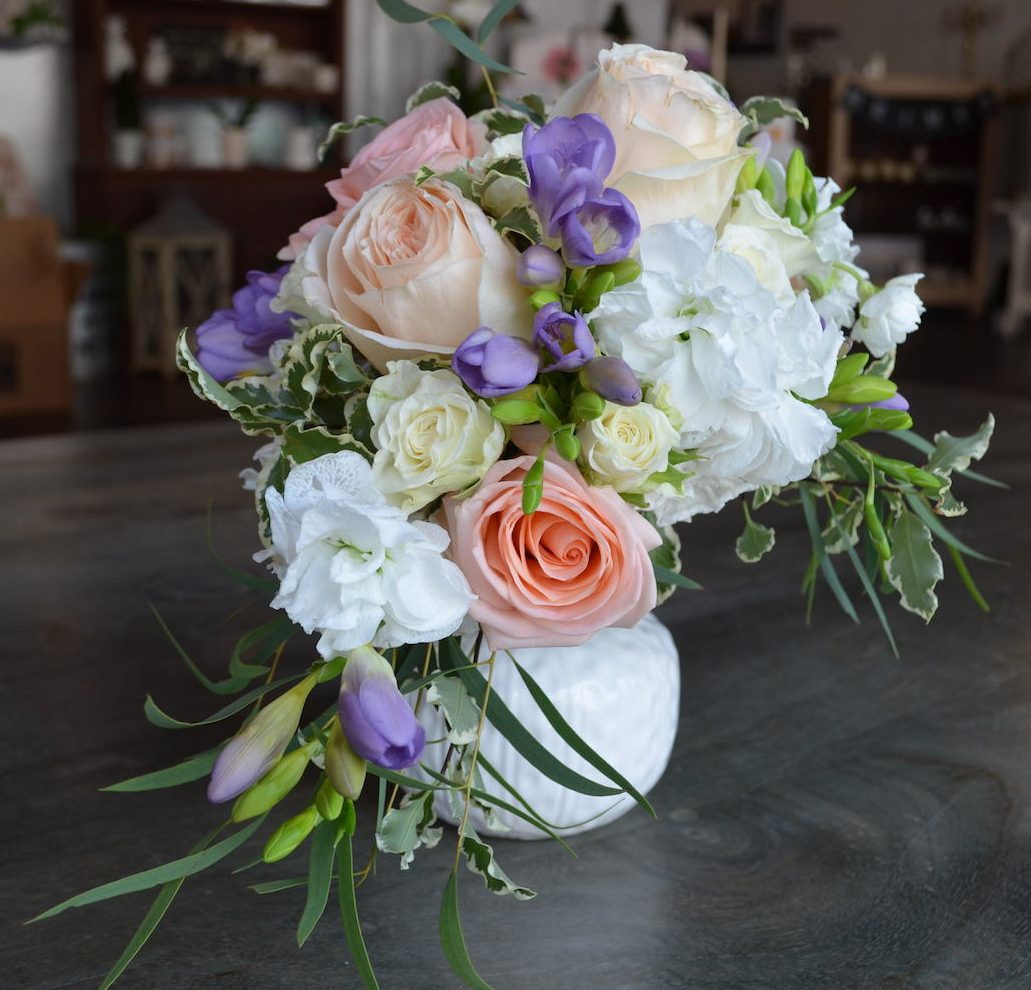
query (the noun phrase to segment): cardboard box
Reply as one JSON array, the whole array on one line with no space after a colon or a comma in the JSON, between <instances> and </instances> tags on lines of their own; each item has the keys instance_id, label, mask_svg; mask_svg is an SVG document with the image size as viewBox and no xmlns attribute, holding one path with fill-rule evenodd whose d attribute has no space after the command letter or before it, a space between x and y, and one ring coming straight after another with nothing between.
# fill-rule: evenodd
<instances>
[{"instance_id":1,"label":"cardboard box","mask_svg":"<svg viewBox=\"0 0 1031 990\"><path fill-rule=\"evenodd\" d=\"M72 270L58 258L58 231L53 221L45 217L0 218L0 416L67 412L71 403L67 327L68 310L84 274L79 265Z\"/></svg>"}]
</instances>

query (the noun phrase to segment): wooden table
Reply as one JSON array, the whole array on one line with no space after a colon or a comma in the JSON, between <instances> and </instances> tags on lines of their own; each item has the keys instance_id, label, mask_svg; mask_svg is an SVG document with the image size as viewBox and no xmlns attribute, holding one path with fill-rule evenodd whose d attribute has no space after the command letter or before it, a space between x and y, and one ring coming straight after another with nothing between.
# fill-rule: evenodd
<instances>
[{"instance_id":1,"label":"wooden table","mask_svg":"<svg viewBox=\"0 0 1031 990\"><path fill-rule=\"evenodd\" d=\"M747 567L733 557L738 512L698 522L685 531L685 570L708 590L679 596L661 614L675 632L683 659L683 716L673 764L653 794L657 823L636 811L613 825L575 839L576 861L552 844L497 842L499 860L511 876L541 891L530 904L494 897L463 873L463 917L477 964L498 990L707 990L895 988L1010 990L1031 986L1031 595L1028 590L1031 405L1012 400L915 390L918 422L968 432L991 407L1002 424L986 470L1014 486L1010 492L965 485L974 512L955 526L959 535L1012 565L975 571L995 610L987 617L971 606L955 578L944 584L940 616L927 628L911 615L893 613L903 658L894 661L869 610L856 628L820 593L815 629L805 628L798 588L807 546L800 518L785 518L772 559ZM147 608L152 602L210 670L218 670L238 632L262 620L260 602L228 622L224 617L249 600L207 556L204 522L210 503L219 550L240 565L256 545L251 505L235 480L254 443L218 423L10 442L0 446L2 584L0 770L3 776L0 985L21 988L93 988L120 952L153 894L82 909L25 929L19 923L72 892L177 857L220 819L197 785L146 795L99 794L102 785L177 761L218 741L218 731L161 732L146 723L139 708L147 691L180 718L200 717L216 707L177 661ZM227 869L189 881L164 924L120 985L151 990L360 986L331 912L302 952L293 943L303 895L297 890L259 898L244 889L261 871L231 877ZM359 895L368 940L384 990L457 988L437 948L436 913L450 856L423 852L405 875L389 860ZM304 872L288 860L270 875Z\"/></svg>"}]
</instances>

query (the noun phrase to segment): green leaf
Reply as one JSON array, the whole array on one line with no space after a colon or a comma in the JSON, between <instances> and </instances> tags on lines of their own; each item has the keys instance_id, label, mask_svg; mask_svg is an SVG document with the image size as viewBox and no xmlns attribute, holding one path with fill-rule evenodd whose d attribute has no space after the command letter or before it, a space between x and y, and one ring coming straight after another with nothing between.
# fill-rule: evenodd
<instances>
[{"instance_id":1,"label":"green leaf","mask_svg":"<svg viewBox=\"0 0 1031 990\"><path fill-rule=\"evenodd\" d=\"M327 129L326 135L317 148L317 157L320 162L324 161L329 150L338 139L360 128L367 126L386 126L386 121L379 117L375 116L360 115L350 122L336 122Z\"/></svg>"},{"instance_id":2,"label":"green leaf","mask_svg":"<svg viewBox=\"0 0 1031 990\"><path fill-rule=\"evenodd\" d=\"M515 884L495 861L493 848L485 842L467 825L467 833L462 835L462 850L466 858L468 868L483 877L488 890L499 895L512 894L516 900L530 900L536 896L536 892L528 888Z\"/></svg>"},{"instance_id":3,"label":"green leaf","mask_svg":"<svg viewBox=\"0 0 1031 990\"><path fill-rule=\"evenodd\" d=\"M855 546L859 538L859 532L864 516L864 504L862 496L846 505L844 509L837 505L828 507L830 518L823 532L824 548L828 554L839 554L845 551L847 547Z\"/></svg>"},{"instance_id":4,"label":"green leaf","mask_svg":"<svg viewBox=\"0 0 1031 990\"><path fill-rule=\"evenodd\" d=\"M769 502L776 494L778 490L772 486L762 485L753 493L751 506L753 510L757 510Z\"/></svg>"},{"instance_id":5,"label":"green leaf","mask_svg":"<svg viewBox=\"0 0 1031 990\"><path fill-rule=\"evenodd\" d=\"M990 612L990 606L978 588L960 552L950 544L947 549L954 566L964 586L973 600L983 612Z\"/></svg>"},{"instance_id":6,"label":"green leaf","mask_svg":"<svg viewBox=\"0 0 1031 990\"><path fill-rule=\"evenodd\" d=\"M855 609L840 581L826 550L820 529L813 497L806 485L802 484L798 488L805 519L819 567L828 585L834 594L841 608L857 624L859 619Z\"/></svg>"},{"instance_id":7,"label":"green leaf","mask_svg":"<svg viewBox=\"0 0 1031 990\"><path fill-rule=\"evenodd\" d=\"M300 464L325 455L346 450L356 452L369 459L371 453L362 445L358 444L350 434L344 433L340 434L334 433L323 426L305 426L301 420L287 427L283 434L283 451L294 464Z\"/></svg>"},{"instance_id":8,"label":"green leaf","mask_svg":"<svg viewBox=\"0 0 1031 990\"><path fill-rule=\"evenodd\" d=\"M737 540L735 546L736 553L740 560L747 563L756 563L775 546L775 533L773 529L762 524L755 522L751 517L746 502L742 502L746 521L744 530Z\"/></svg>"},{"instance_id":9,"label":"green leaf","mask_svg":"<svg viewBox=\"0 0 1031 990\"><path fill-rule=\"evenodd\" d=\"M314 930L325 910L328 901L333 874L336 845L336 834L337 826L335 822L323 821L315 829L311 842L309 853L309 869L307 898L297 930L297 947L302 947Z\"/></svg>"},{"instance_id":10,"label":"green leaf","mask_svg":"<svg viewBox=\"0 0 1031 990\"><path fill-rule=\"evenodd\" d=\"M489 70L502 74L524 74L491 57L453 22L439 18L435 18L429 22L431 27L448 43L467 58Z\"/></svg>"},{"instance_id":11,"label":"green leaf","mask_svg":"<svg viewBox=\"0 0 1031 990\"><path fill-rule=\"evenodd\" d=\"M441 904L439 919L439 927L441 942L444 954L454 973L468 986L475 990L494 990L478 974L469 955L460 920L457 890L457 871L452 871L447 882Z\"/></svg>"},{"instance_id":12,"label":"green leaf","mask_svg":"<svg viewBox=\"0 0 1031 990\"><path fill-rule=\"evenodd\" d=\"M481 45L485 42L496 27L518 4L519 0L498 0L491 9L484 17L479 26L476 33L476 41Z\"/></svg>"},{"instance_id":13,"label":"green leaf","mask_svg":"<svg viewBox=\"0 0 1031 990\"><path fill-rule=\"evenodd\" d=\"M378 6L390 17L398 22L411 24L423 22L439 15L435 13L426 12L402 0L376 0Z\"/></svg>"},{"instance_id":14,"label":"green leaf","mask_svg":"<svg viewBox=\"0 0 1031 990\"><path fill-rule=\"evenodd\" d=\"M524 116L496 110L488 113L484 116L483 120L489 131L498 136L521 133L527 123L527 118Z\"/></svg>"},{"instance_id":15,"label":"green leaf","mask_svg":"<svg viewBox=\"0 0 1031 990\"><path fill-rule=\"evenodd\" d=\"M305 674L297 674L284 677L270 683L259 686L246 693L212 715L197 722L191 723L178 720L168 715L160 709L148 693L144 706L144 711L148 721L160 728L173 729L181 729L210 724L230 718L269 692L285 685L300 680Z\"/></svg>"},{"instance_id":16,"label":"green leaf","mask_svg":"<svg viewBox=\"0 0 1031 990\"><path fill-rule=\"evenodd\" d=\"M653 563L653 571L658 582L665 584L670 584L688 590L703 590L703 586L689 578L679 573L657 564Z\"/></svg>"},{"instance_id":17,"label":"green leaf","mask_svg":"<svg viewBox=\"0 0 1031 990\"><path fill-rule=\"evenodd\" d=\"M455 676L446 676L437 678L427 687L426 700L442 709L449 727L447 735L448 741L456 745L468 745L476 739L480 716L480 710L459 678Z\"/></svg>"},{"instance_id":18,"label":"green leaf","mask_svg":"<svg viewBox=\"0 0 1031 990\"><path fill-rule=\"evenodd\" d=\"M896 432L893 435L907 444L927 455L933 454L935 445L910 430ZM997 480L968 469L955 471L963 477L991 487L1008 490L1010 486Z\"/></svg>"},{"instance_id":19,"label":"green leaf","mask_svg":"<svg viewBox=\"0 0 1031 990\"><path fill-rule=\"evenodd\" d=\"M427 791L415 796L407 796L400 807L391 809L384 817L376 834L376 844L379 851L401 855L400 869L407 870L419 847L433 848L440 840L443 830L432 827L436 819L433 809L433 791Z\"/></svg>"},{"instance_id":20,"label":"green leaf","mask_svg":"<svg viewBox=\"0 0 1031 990\"><path fill-rule=\"evenodd\" d=\"M307 886L308 882L308 877L293 878L269 881L251 885L247 888L260 895L266 895L300 887Z\"/></svg>"},{"instance_id":21,"label":"green leaf","mask_svg":"<svg viewBox=\"0 0 1031 990\"><path fill-rule=\"evenodd\" d=\"M776 97L754 96L745 101L739 108L740 112L748 121L738 136L738 143L743 144L758 131L760 127L784 116L790 117L808 129L810 120L796 107L789 106Z\"/></svg>"},{"instance_id":22,"label":"green leaf","mask_svg":"<svg viewBox=\"0 0 1031 990\"><path fill-rule=\"evenodd\" d=\"M615 788L600 784L583 776L562 763L530 733L512 713L496 691L492 691L487 704L486 714L488 719L516 751L537 769L559 784L577 792L593 796L608 796L621 794L624 788ZM464 669L457 671L476 702L482 707L486 691L486 681L477 669ZM454 670L465 665L465 659L455 641L450 638L442 642L440 655L441 665Z\"/></svg>"},{"instance_id":23,"label":"green leaf","mask_svg":"<svg viewBox=\"0 0 1031 990\"><path fill-rule=\"evenodd\" d=\"M892 558L885 562L885 571L891 584L900 594L900 600L903 607L929 621L937 609L938 601L933 588L943 576L942 560L933 547L931 534L928 528L914 513L904 509L890 529L890 540L893 551Z\"/></svg>"},{"instance_id":24,"label":"green leaf","mask_svg":"<svg viewBox=\"0 0 1031 990\"><path fill-rule=\"evenodd\" d=\"M449 99L456 103L461 101L461 93L456 87L439 81L430 81L419 87L408 99L405 106L405 114L411 113L417 107L425 103L444 97Z\"/></svg>"},{"instance_id":25,"label":"green leaf","mask_svg":"<svg viewBox=\"0 0 1031 990\"><path fill-rule=\"evenodd\" d=\"M120 957L104 978L99 990L108 990L120 977L159 925L185 881L185 876L171 881L164 885ZM191 849L189 855L193 855L204 851L223 829L224 825L217 828Z\"/></svg>"},{"instance_id":26,"label":"green leaf","mask_svg":"<svg viewBox=\"0 0 1031 990\"><path fill-rule=\"evenodd\" d=\"M510 652L509 657L535 702L547 721L568 746L590 765L616 784L636 801L651 817L657 817L649 801L635 788L633 784L587 744L568 723L530 674L520 664Z\"/></svg>"},{"instance_id":27,"label":"green leaf","mask_svg":"<svg viewBox=\"0 0 1031 990\"><path fill-rule=\"evenodd\" d=\"M990 413L986 420L974 434L966 437L955 437L944 431L934 435L934 451L930 454L926 467L930 471L943 476L955 471L962 472L967 470L973 460L980 460L987 451L995 425L994 418Z\"/></svg>"},{"instance_id":28,"label":"green leaf","mask_svg":"<svg viewBox=\"0 0 1031 990\"><path fill-rule=\"evenodd\" d=\"M58 915L71 908L83 907L97 902L159 886L200 872L218 863L245 843L264 821L266 816L262 815L249 825L230 837L202 851L191 853L181 859L92 888L64 901L31 919L31 923Z\"/></svg>"},{"instance_id":29,"label":"green leaf","mask_svg":"<svg viewBox=\"0 0 1031 990\"><path fill-rule=\"evenodd\" d=\"M367 990L380 990L364 940L358 916L355 891L352 840L351 835L345 830L337 846L338 864L338 897L342 924L348 946L357 969Z\"/></svg>"},{"instance_id":30,"label":"green leaf","mask_svg":"<svg viewBox=\"0 0 1031 990\"><path fill-rule=\"evenodd\" d=\"M209 774L215 763L220 747L217 747L191 757L171 767L138 776L101 788L105 792L116 792L120 793L141 792L177 786L201 779Z\"/></svg>"},{"instance_id":31,"label":"green leaf","mask_svg":"<svg viewBox=\"0 0 1031 990\"><path fill-rule=\"evenodd\" d=\"M505 215L496 220L494 224L499 233L504 234L510 231L516 233L525 238L532 244L540 243L541 233L540 227L536 219L527 207L517 206L508 211Z\"/></svg>"},{"instance_id":32,"label":"green leaf","mask_svg":"<svg viewBox=\"0 0 1031 990\"><path fill-rule=\"evenodd\" d=\"M921 520L935 535L949 546L961 553L987 563L1000 563L1002 562L979 552L953 535L929 508L923 498L911 493L906 493L904 497L914 512Z\"/></svg>"},{"instance_id":33,"label":"green leaf","mask_svg":"<svg viewBox=\"0 0 1031 990\"><path fill-rule=\"evenodd\" d=\"M222 570L236 582L253 590L265 593L274 593L278 587L278 582L271 578L263 578L234 568L223 560L214 547L211 503L209 503L206 521L206 538L209 554Z\"/></svg>"}]
</instances>

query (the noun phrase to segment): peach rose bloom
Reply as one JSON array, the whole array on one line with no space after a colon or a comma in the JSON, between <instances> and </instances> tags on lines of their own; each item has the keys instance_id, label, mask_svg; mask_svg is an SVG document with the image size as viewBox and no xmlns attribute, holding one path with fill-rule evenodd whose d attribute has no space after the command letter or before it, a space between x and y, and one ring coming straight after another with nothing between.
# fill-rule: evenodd
<instances>
[{"instance_id":1,"label":"peach rose bloom","mask_svg":"<svg viewBox=\"0 0 1031 990\"><path fill-rule=\"evenodd\" d=\"M737 138L746 120L700 73L687 70L685 56L640 45L617 45L598 54L598 65L558 99L552 114L571 116L586 112L598 114L611 129L616 145L616 160L607 181L631 200L638 212L642 227L692 216L711 226L716 225L732 199L739 171L752 150L738 147Z\"/></svg>"},{"instance_id":2,"label":"peach rose bloom","mask_svg":"<svg viewBox=\"0 0 1031 990\"><path fill-rule=\"evenodd\" d=\"M469 120L451 100L442 97L422 104L381 131L355 155L350 165L341 170L340 177L327 183L326 188L338 205L332 213L309 221L290 237L289 247L280 252L281 260L294 260L322 226L337 227L348 211L368 190L384 181L417 172L424 165L439 171L448 171L483 153L487 146L485 125Z\"/></svg>"},{"instance_id":3,"label":"peach rose bloom","mask_svg":"<svg viewBox=\"0 0 1031 990\"><path fill-rule=\"evenodd\" d=\"M382 372L389 361L433 354L450 355L471 332L484 324L501 333L532 336L532 309L515 273L519 252L498 233L485 213L451 184L434 178L417 186L412 177L386 181L366 194L336 229L321 228L300 261L311 274L302 280L302 293L310 307L343 324L350 343Z\"/></svg>"},{"instance_id":4,"label":"peach rose bloom","mask_svg":"<svg viewBox=\"0 0 1031 990\"><path fill-rule=\"evenodd\" d=\"M545 461L543 498L536 512L525 516L521 508L523 478L536 459L530 454L494 464L472 496L462 499L447 497L443 504L444 522L451 535L451 554L478 598L470 607L470 616L480 623L491 650L538 646L569 646L581 644L602 628L633 626L656 606L656 585L648 552L662 543L658 532L610 487L590 487L573 465L555 459Z\"/></svg>"}]
</instances>

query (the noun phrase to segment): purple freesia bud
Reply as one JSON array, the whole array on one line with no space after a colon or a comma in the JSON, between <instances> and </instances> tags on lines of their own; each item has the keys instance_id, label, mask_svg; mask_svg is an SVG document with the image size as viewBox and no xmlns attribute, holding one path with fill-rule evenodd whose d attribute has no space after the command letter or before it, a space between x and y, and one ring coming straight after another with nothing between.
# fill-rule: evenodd
<instances>
[{"instance_id":1,"label":"purple freesia bud","mask_svg":"<svg viewBox=\"0 0 1031 990\"><path fill-rule=\"evenodd\" d=\"M640 222L635 208L628 198L615 189L607 188L598 196L588 200L574 212L567 214L561 222L562 246L566 261L572 266L581 267L612 264L627 257L640 232Z\"/></svg>"},{"instance_id":2,"label":"purple freesia bud","mask_svg":"<svg viewBox=\"0 0 1031 990\"><path fill-rule=\"evenodd\" d=\"M523 134L523 154L530 182L529 196L549 236L557 236L562 218L579 207L589 199L599 195L615 161L615 144L611 131L598 115L585 113L572 117L555 117L539 129L527 124Z\"/></svg>"},{"instance_id":3,"label":"purple freesia bud","mask_svg":"<svg viewBox=\"0 0 1031 990\"><path fill-rule=\"evenodd\" d=\"M296 732L306 699L317 682L317 674L310 674L297 685L261 709L258 713L220 752L213 767L207 791L208 800L218 804L231 799L242 793L258 780L279 761Z\"/></svg>"},{"instance_id":4,"label":"purple freesia bud","mask_svg":"<svg viewBox=\"0 0 1031 990\"><path fill-rule=\"evenodd\" d=\"M276 340L294 335L291 320L296 314L289 312L274 312L270 305L279 290L282 279L290 266L283 266L274 273L251 271L247 273L247 284L233 294L231 307L218 310L197 328L197 360L217 381L226 381L242 374L263 374L272 370L268 357L269 348Z\"/></svg>"},{"instance_id":5,"label":"purple freesia bud","mask_svg":"<svg viewBox=\"0 0 1031 990\"><path fill-rule=\"evenodd\" d=\"M558 253L543 245L533 245L520 255L517 265L517 278L522 285L534 288L556 285L563 280L566 270L564 262Z\"/></svg>"},{"instance_id":6,"label":"purple freesia bud","mask_svg":"<svg viewBox=\"0 0 1031 990\"><path fill-rule=\"evenodd\" d=\"M768 131L759 131L748 141L748 145L756 150L755 165L757 172L761 171L764 168L772 150L772 137Z\"/></svg>"},{"instance_id":7,"label":"purple freesia bud","mask_svg":"<svg viewBox=\"0 0 1031 990\"><path fill-rule=\"evenodd\" d=\"M564 312L560 303L552 302L543 306L535 315L533 343L549 353L551 361L543 370L548 371L571 371L581 367L596 356L595 341L582 315L578 311L572 314Z\"/></svg>"},{"instance_id":8,"label":"purple freesia bud","mask_svg":"<svg viewBox=\"0 0 1031 990\"><path fill-rule=\"evenodd\" d=\"M870 403L854 405L851 407L855 410L860 411L866 408L877 408L889 410L908 411L910 407L909 403L901 393L897 393L890 398Z\"/></svg>"},{"instance_id":9,"label":"purple freesia bud","mask_svg":"<svg viewBox=\"0 0 1031 990\"><path fill-rule=\"evenodd\" d=\"M418 762L425 746L425 731L398 689L391 665L369 645L350 652L342 675L339 702L339 718L344 734L357 755L381 767L396 770L407 768Z\"/></svg>"},{"instance_id":10,"label":"purple freesia bud","mask_svg":"<svg viewBox=\"0 0 1031 990\"><path fill-rule=\"evenodd\" d=\"M495 398L516 392L535 381L540 365L539 356L530 343L520 338L496 333L488 327L480 327L468 336L456 350L452 359L452 369L472 391L485 398Z\"/></svg>"},{"instance_id":11,"label":"purple freesia bud","mask_svg":"<svg viewBox=\"0 0 1031 990\"><path fill-rule=\"evenodd\" d=\"M615 356L603 356L590 361L581 372L581 380L586 387L611 402L625 406L635 406L642 400L642 389L632 369L623 359Z\"/></svg>"}]
</instances>

